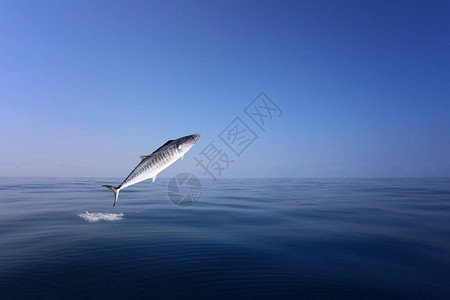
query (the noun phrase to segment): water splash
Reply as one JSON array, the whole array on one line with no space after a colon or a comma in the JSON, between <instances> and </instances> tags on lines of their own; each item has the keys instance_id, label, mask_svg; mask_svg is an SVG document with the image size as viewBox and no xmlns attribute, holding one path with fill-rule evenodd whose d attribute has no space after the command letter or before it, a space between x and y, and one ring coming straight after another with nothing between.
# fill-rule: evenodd
<instances>
[{"instance_id":1,"label":"water splash","mask_svg":"<svg viewBox=\"0 0 450 300\"><path fill-rule=\"evenodd\" d=\"M116 213L118 214L112 213L90 213L87 211L84 213L78 214L79 217L84 220L88 222L97 222L102 220L109 221L114 221L121 220L125 214L121 213Z\"/></svg>"}]
</instances>

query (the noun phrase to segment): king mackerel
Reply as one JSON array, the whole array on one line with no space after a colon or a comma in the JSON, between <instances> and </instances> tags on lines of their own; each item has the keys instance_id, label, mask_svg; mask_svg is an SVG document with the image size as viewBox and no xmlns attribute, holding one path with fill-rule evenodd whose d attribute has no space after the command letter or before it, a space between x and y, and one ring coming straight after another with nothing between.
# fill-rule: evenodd
<instances>
[{"instance_id":1,"label":"king mackerel","mask_svg":"<svg viewBox=\"0 0 450 300\"><path fill-rule=\"evenodd\" d=\"M193 134L174 140L167 141L166 143L149 155L145 155L140 157L142 160L133 170L120 185L116 187L109 185L102 185L102 186L112 190L115 196L113 207L116 205L120 191L130 186L151 178L155 181L157 175L176 161L184 156L186 152L192 148L200 138L200 134Z\"/></svg>"}]
</instances>

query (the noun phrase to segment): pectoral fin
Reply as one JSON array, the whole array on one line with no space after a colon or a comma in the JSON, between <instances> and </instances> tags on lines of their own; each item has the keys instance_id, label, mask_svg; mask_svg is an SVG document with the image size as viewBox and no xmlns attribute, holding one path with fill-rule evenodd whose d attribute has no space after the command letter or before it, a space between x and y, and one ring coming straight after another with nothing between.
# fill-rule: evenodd
<instances>
[{"instance_id":1,"label":"pectoral fin","mask_svg":"<svg viewBox=\"0 0 450 300\"><path fill-rule=\"evenodd\" d=\"M156 177L155 175L152 179L153 183L154 181L155 183Z\"/></svg>"},{"instance_id":2,"label":"pectoral fin","mask_svg":"<svg viewBox=\"0 0 450 300\"><path fill-rule=\"evenodd\" d=\"M141 159L146 159L148 157L145 155L140 156Z\"/></svg>"}]
</instances>

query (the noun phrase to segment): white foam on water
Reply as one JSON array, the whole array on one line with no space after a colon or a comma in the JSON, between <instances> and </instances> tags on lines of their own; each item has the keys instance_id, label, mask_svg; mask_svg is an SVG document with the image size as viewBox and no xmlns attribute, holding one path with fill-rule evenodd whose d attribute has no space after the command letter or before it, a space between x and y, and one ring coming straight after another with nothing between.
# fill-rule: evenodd
<instances>
[{"instance_id":1,"label":"white foam on water","mask_svg":"<svg viewBox=\"0 0 450 300\"><path fill-rule=\"evenodd\" d=\"M121 220L125 214L121 213L116 213L118 214L112 213L90 213L87 211L84 213L78 214L79 217L84 220L88 222L97 222L102 220L109 221L114 221Z\"/></svg>"}]
</instances>

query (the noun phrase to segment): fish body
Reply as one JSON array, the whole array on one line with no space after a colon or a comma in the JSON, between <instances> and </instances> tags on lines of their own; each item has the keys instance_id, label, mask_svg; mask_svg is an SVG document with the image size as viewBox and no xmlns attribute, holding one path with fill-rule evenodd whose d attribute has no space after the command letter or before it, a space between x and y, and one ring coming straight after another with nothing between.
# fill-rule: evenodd
<instances>
[{"instance_id":1,"label":"fish body","mask_svg":"<svg viewBox=\"0 0 450 300\"><path fill-rule=\"evenodd\" d=\"M103 187L109 188L114 192L115 196L113 207L116 205L118 198L119 192L125 188L151 178L155 181L157 175L176 161L184 156L184 154L192 148L198 140L200 136L199 133L187 136L174 140L170 140L152 153L153 154L141 156L141 161L119 186L115 187L110 185L103 185Z\"/></svg>"}]
</instances>

